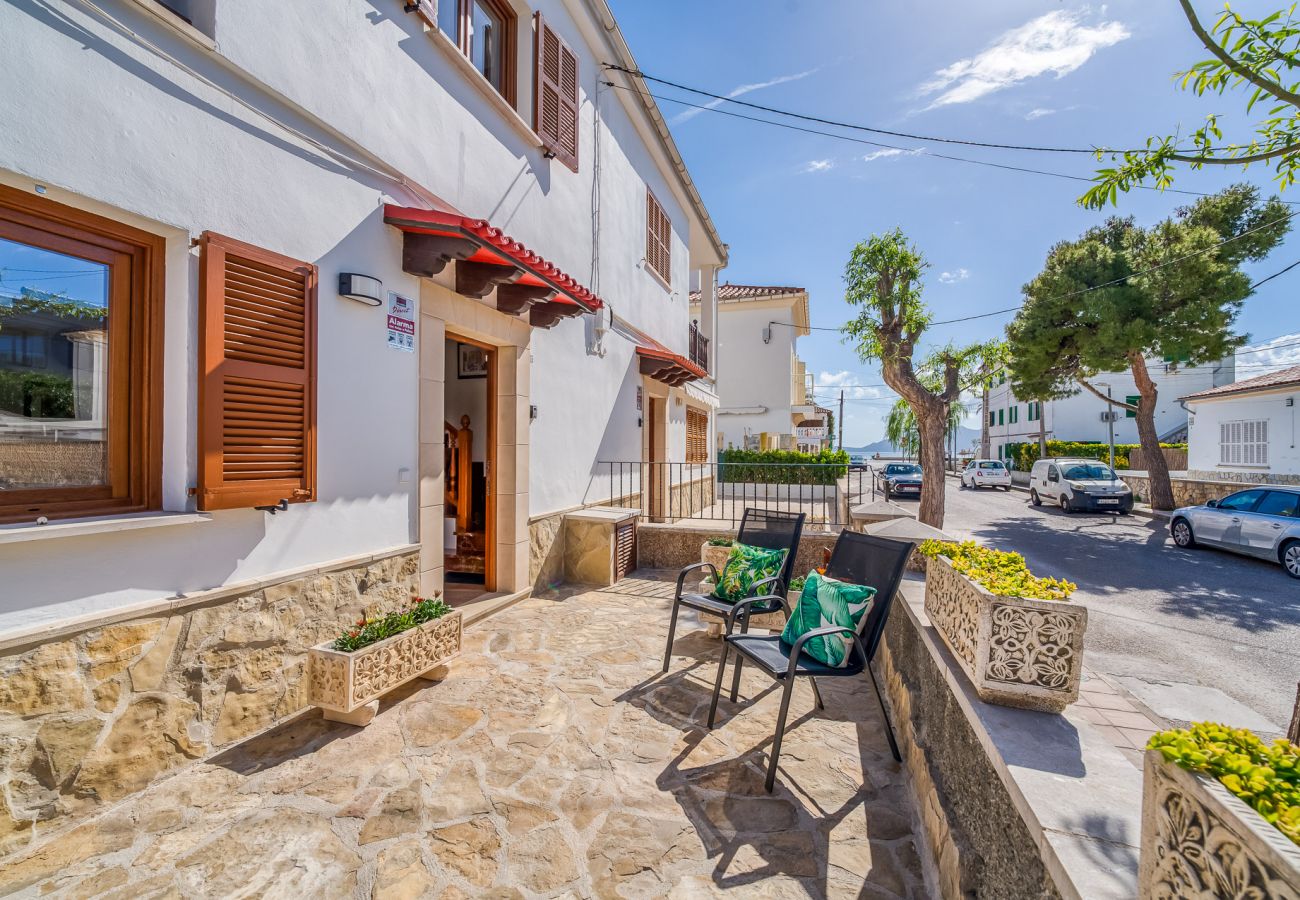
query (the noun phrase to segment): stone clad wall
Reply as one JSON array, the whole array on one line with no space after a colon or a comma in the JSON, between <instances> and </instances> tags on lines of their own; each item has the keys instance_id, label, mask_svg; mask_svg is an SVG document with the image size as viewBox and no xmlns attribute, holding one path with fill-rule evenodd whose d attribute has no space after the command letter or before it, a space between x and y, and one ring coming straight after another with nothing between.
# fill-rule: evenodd
<instances>
[{"instance_id":1,"label":"stone clad wall","mask_svg":"<svg viewBox=\"0 0 1300 900\"><path fill-rule=\"evenodd\" d=\"M397 608L407 603L417 587L418 553L411 551L329 571L322 571L245 592L227 592L174 611L96 627L35 644L0 651L0 857L23 847L35 838L145 788L158 776L212 754L276 724L306 708L306 649L335 635L364 613Z\"/></svg>"},{"instance_id":2,"label":"stone clad wall","mask_svg":"<svg viewBox=\"0 0 1300 900\"><path fill-rule=\"evenodd\" d=\"M922 641L918 623L900 595L891 609L877 661L901 753L915 793L925 841L933 854L941 896L948 900L971 897L994 897L1004 900L1047 900L1061 896L1044 865L1035 842L959 703Z\"/></svg>"},{"instance_id":3,"label":"stone clad wall","mask_svg":"<svg viewBox=\"0 0 1300 900\"><path fill-rule=\"evenodd\" d=\"M711 538L735 539L738 529L689 527L684 524L648 524L642 521L637 528L638 565L644 568L678 569L700 561L701 545ZM795 575L805 575L822 563L824 551L834 548L838 534L805 531L802 535L794 569Z\"/></svg>"},{"instance_id":4,"label":"stone clad wall","mask_svg":"<svg viewBox=\"0 0 1300 900\"><path fill-rule=\"evenodd\" d=\"M1246 488L1261 486L1260 480L1236 480L1171 477L1171 483L1175 508L1186 506L1201 505L1212 499L1220 499L1232 493ZM1119 475L1142 502L1150 502L1150 481L1147 475L1121 471Z\"/></svg>"}]
</instances>

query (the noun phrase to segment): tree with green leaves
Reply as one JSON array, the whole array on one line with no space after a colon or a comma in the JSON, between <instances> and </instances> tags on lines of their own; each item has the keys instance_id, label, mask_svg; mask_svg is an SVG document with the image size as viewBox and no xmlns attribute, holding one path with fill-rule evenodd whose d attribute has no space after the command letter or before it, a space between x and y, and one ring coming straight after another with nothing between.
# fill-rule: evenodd
<instances>
[{"instance_id":1,"label":"tree with green leaves","mask_svg":"<svg viewBox=\"0 0 1300 900\"><path fill-rule=\"evenodd\" d=\"M944 516L944 441L951 409L960 397L963 370L969 365L970 353L950 346L937 351L918 364L912 358L932 316L922 301L921 277L927 265L919 250L907 240L899 227L856 244L845 268L846 302L860 311L841 329L862 360L879 362L884 382L906 402L914 418L919 437L918 458L928 477L923 479L918 520L941 529Z\"/></svg>"},{"instance_id":2,"label":"tree with green leaves","mask_svg":"<svg viewBox=\"0 0 1300 900\"><path fill-rule=\"evenodd\" d=\"M1231 329L1243 302L1252 293L1250 278L1239 268L1244 262L1261 259L1282 240L1290 227L1287 209L1276 197L1261 203L1256 187L1240 184L1198 201L1148 229L1128 218L1113 217L1072 241L1059 242L1049 253L1043 271L1023 289L1025 304L1007 330L1012 386L1017 396L1058 399L1087 390L1117 409L1133 411L1150 476L1152 506L1167 510L1173 507L1172 488L1153 419L1159 394L1147 362L1154 357L1175 365L1202 366L1234 353L1246 340ZM1130 370L1140 397L1136 405L1110 398L1093 383L1101 373Z\"/></svg>"},{"instance_id":3,"label":"tree with green leaves","mask_svg":"<svg viewBox=\"0 0 1300 900\"><path fill-rule=\"evenodd\" d=\"M1258 105L1266 109L1249 139L1225 141L1217 114L1210 114L1187 142L1174 135L1148 138L1144 149L1120 153L1098 149L1098 158L1116 160L1118 164L1097 170L1096 184L1079 199L1083 206L1098 209L1117 202L1118 194L1149 182L1161 189L1172 185L1174 166L1182 163L1198 170L1206 166L1246 166L1257 162L1271 165L1282 189L1295 182L1300 163L1300 81L1295 80L1300 64L1300 25L1295 20L1296 5L1260 18L1246 18L1225 3L1223 11L1208 32L1188 0L1178 0L1192 31L1212 56L1177 74L1183 90L1191 89L1198 95L1223 95L1231 91L1247 92L1246 111L1249 115Z\"/></svg>"},{"instance_id":4,"label":"tree with green leaves","mask_svg":"<svg viewBox=\"0 0 1300 900\"><path fill-rule=\"evenodd\" d=\"M920 432L914 415L908 402L899 397L892 406L885 420L885 438L909 458L919 456ZM960 402L954 402L950 408L945 428L945 438L951 437L959 428L965 413L965 408Z\"/></svg>"}]
</instances>

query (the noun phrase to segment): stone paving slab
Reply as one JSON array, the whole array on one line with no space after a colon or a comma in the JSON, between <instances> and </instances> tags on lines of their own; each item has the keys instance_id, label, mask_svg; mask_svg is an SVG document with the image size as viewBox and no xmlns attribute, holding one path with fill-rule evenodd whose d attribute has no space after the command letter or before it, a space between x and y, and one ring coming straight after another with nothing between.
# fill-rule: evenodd
<instances>
[{"instance_id":1,"label":"stone paving slab","mask_svg":"<svg viewBox=\"0 0 1300 900\"><path fill-rule=\"evenodd\" d=\"M689 623L679 631L671 674L658 675L671 594L653 579L631 579L607 591L562 590L522 602L465 633L465 651L439 684L414 683L388 697L374 722L364 730L307 715L181 772L0 867L0 894L22 897L115 898L212 897L412 898L507 897L857 897L913 900L927 896L912 830L913 813L904 777L890 756L869 684L851 678L824 686L827 710L814 714L810 689L797 688L776 794L763 792L763 772L779 699L772 682L748 672L741 691L751 704L722 704L718 729L703 729L719 646Z\"/></svg>"}]
</instances>

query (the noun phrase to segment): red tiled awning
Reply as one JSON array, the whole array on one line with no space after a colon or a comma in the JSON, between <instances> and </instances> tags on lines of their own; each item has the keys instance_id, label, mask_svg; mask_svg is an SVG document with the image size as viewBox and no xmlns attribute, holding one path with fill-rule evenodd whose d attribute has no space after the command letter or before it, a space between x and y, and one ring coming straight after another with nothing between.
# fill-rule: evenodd
<instances>
[{"instance_id":1,"label":"red tiled awning","mask_svg":"<svg viewBox=\"0 0 1300 900\"><path fill-rule=\"evenodd\" d=\"M660 346L652 346L638 345L636 350L640 363L641 373L676 387L686 382L706 377L707 372L684 357Z\"/></svg>"},{"instance_id":2,"label":"red tiled awning","mask_svg":"<svg viewBox=\"0 0 1300 900\"><path fill-rule=\"evenodd\" d=\"M573 304L580 308L568 315L594 311L603 305L602 300L556 266L488 222L451 213L387 204L383 220L410 235L428 235L434 239L407 244L404 250L403 266L406 271L426 276L440 272L449 261L457 260L457 291L471 296L484 297L496 286L498 292L498 307L502 308L503 300L510 305L509 312L520 313L537 304ZM509 287L503 298L500 286Z\"/></svg>"}]
</instances>

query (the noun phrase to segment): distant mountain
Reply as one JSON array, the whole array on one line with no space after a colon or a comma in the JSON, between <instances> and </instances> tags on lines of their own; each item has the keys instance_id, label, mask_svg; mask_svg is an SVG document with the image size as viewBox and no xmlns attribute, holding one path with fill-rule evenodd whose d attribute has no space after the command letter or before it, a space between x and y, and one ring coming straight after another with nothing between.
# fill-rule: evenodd
<instances>
[{"instance_id":1,"label":"distant mountain","mask_svg":"<svg viewBox=\"0 0 1300 900\"><path fill-rule=\"evenodd\" d=\"M899 453L898 449L890 442L883 439L867 445L858 447L847 446L843 449L852 454L857 453L871 455L877 453L888 455ZM957 446L959 453L971 450L980 438L980 430L960 426L957 431Z\"/></svg>"}]
</instances>

